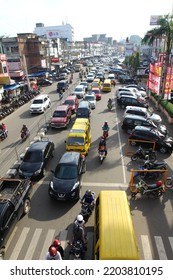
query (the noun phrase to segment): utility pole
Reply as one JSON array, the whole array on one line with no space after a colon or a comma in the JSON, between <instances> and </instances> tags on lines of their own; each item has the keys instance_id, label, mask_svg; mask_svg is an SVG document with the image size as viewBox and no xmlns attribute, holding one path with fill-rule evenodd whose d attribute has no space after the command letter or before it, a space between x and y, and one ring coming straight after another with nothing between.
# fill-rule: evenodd
<instances>
[{"instance_id":1,"label":"utility pole","mask_svg":"<svg viewBox=\"0 0 173 280\"><path fill-rule=\"evenodd\" d=\"M24 68L27 81L28 91L30 91L31 90L30 83L28 76L28 72L27 67L25 55L23 55Z\"/></svg>"}]
</instances>

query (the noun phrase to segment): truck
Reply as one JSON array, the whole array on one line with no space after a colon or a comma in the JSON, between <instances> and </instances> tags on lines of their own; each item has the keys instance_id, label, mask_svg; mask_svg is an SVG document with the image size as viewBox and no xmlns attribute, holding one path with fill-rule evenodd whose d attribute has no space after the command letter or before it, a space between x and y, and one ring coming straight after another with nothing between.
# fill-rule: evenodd
<instances>
[{"instance_id":1,"label":"truck","mask_svg":"<svg viewBox=\"0 0 173 280\"><path fill-rule=\"evenodd\" d=\"M30 179L18 179L0 178L0 250L5 248L5 244L14 228L19 219L30 211L30 203L31 199L30 197L32 190L32 183Z\"/></svg>"},{"instance_id":2,"label":"truck","mask_svg":"<svg viewBox=\"0 0 173 280\"><path fill-rule=\"evenodd\" d=\"M79 63L74 65L75 72L80 72L82 69L82 64Z\"/></svg>"}]
</instances>

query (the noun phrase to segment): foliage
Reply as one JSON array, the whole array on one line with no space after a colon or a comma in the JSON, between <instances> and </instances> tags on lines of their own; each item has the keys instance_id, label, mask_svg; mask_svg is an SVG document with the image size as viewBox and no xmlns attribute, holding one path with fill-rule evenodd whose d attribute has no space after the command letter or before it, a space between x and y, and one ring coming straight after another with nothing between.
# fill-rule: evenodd
<instances>
[{"instance_id":1,"label":"foliage","mask_svg":"<svg viewBox=\"0 0 173 280\"><path fill-rule=\"evenodd\" d=\"M158 100L160 98L159 104L166 110L171 118L173 118L173 104L167 100L163 99L155 93L153 92L151 92L151 96L152 96L156 99L154 100Z\"/></svg>"}]
</instances>

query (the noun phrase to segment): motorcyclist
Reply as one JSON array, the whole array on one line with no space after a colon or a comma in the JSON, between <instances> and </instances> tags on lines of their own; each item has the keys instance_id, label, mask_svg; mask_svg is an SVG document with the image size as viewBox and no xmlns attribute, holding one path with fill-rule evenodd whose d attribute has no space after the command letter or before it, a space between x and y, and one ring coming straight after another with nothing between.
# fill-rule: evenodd
<instances>
[{"instance_id":1,"label":"motorcyclist","mask_svg":"<svg viewBox=\"0 0 173 280\"><path fill-rule=\"evenodd\" d=\"M49 248L48 252L46 253L45 260L62 260L60 252L57 251L56 247L51 245Z\"/></svg>"},{"instance_id":2,"label":"motorcyclist","mask_svg":"<svg viewBox=\"0 0 173 280\"><path fill-rule=\"evenodd\" d=\"M99 143L98 152L103 151L105 151L105 156L107 156L107 150L106 143L106 139L102 136Z\"/></svg>"},{"instance_id":3,"label":"motorcyclist","mask_svg":"<svg viewBox=\"0 0 173 280\"><path fill-rule=\"evenodd\" d=\"M64 250L61 245L61 241L59 239L55 239L52 244L51 246L54 246L61 255L62 259L64 258Z\"/></svg>"},{"instance_id":4,"label":"motorcyclist","mask_svg":"<svg viewBox=\"0 0 173 280\"><path fill-rule=\"evenodd\" d=\"M7 126L3 123L2 123L0 128L3 132L5 137L7 137L7 133L8 131L7 130Z\"/></svg>"},{"instance_id":5,"label":"motorcyclist","mask_svg":"<svg viewBox=\"0 0 173 280\"><path fill-rule=\"evenodd\" d=\"M29 132L29 130L25 124L23 124L23 126L21 130L21 134L22 133L26 136L28 136Z\"/></svg>"},{"instance_id":6,"label":"motorcyclist","mask_svg":"<svg viewBox=\"0 0 173 280\"><path fill-rule=\"evenodd\" d=\"M112 99L110 97L108 100L108 105L112 105Z\"/></svg>"},{"instance_id":7,"label":"motorcyclist","mask_svg":"<svg viewBox=\"0 0 173 280\"><path fill-rule=\"evenodd\" d=\"M109 131L109 126L107 121L106 120L103 126L102 125L102 130L105 131Z\"/></svg>"},{"instance_id":8,"label":"motorcyclist","mask_svg":"<svg viewBox=\"0 0 173 280\"><path fill-rule=\"evenodd\" d=\"M78 240L82 241L83 247L86 248L87 240L85 233L84 226L85 222L82 215L80 214L79 214L73 225L73 237L72 244L76 244L74 243Z\"/></svg>"},{"instance_id":9,"label":"motorcyclist","mask_svg":"<svg viewBox=\"0 0 173 280\"><path fill-rule=\"evenodd\" d=\"M90 211L92 212L94 208L95 199L94 194L90 191L92 190L87 190L83 196L81 200L81 203L86 203L90 205Z\"/></svg>"}]
</instances>

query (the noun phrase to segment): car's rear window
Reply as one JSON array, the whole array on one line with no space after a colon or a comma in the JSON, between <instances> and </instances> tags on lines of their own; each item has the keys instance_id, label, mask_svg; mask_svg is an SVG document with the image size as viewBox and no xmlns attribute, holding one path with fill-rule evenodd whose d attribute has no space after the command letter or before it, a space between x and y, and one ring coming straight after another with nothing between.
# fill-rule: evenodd
<instances>
[{"instance_id":1,"label":"car's rear window","mask_svg":"<svg viewBox=\"0 0 173 280\"><path fill-rule=\"evenodd\" d=\"M66 117L66 111L54 111L53 116L54 117Z\"/></svg>"}]
</instances>

